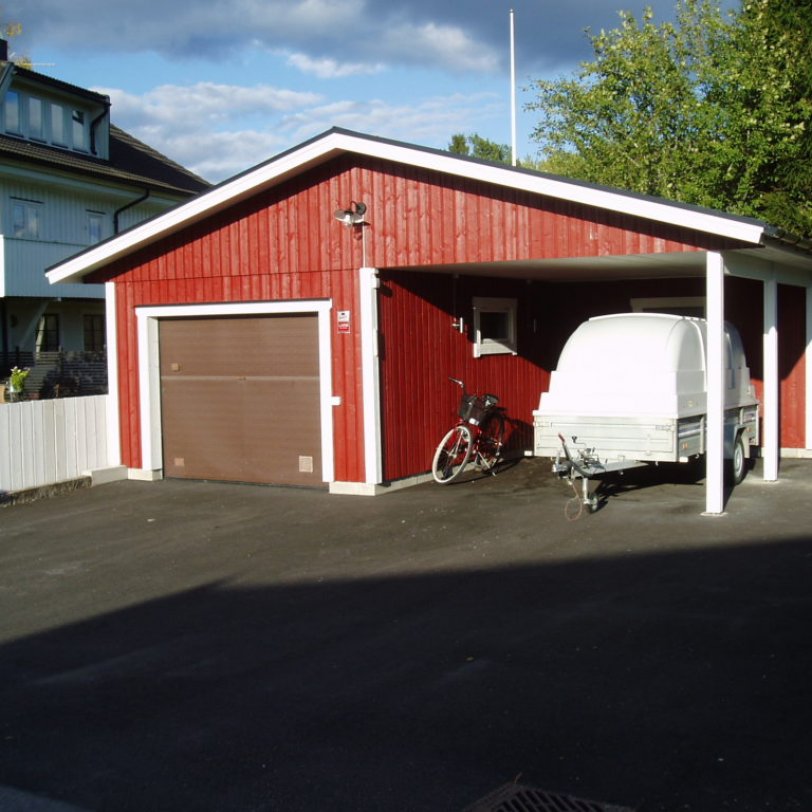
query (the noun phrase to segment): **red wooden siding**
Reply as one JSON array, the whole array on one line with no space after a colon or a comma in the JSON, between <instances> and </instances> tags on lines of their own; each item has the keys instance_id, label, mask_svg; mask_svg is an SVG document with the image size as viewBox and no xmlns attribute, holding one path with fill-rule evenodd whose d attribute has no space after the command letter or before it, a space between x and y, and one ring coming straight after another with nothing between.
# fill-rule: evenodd
<instances>
[{"instance_id":1,"label":"red wooden siding","mask_svg":"<svg viewBox=\"0 0 812 812\"><path fill-rule=\"evenodd\" d=\"M469 392L490 392L499 396L509 418L509 447L517 450L532 447L532 411L537 407L540 393L548 387L549 372L543 330L546 318L544 297L529 294L532 287L523 282L411 272L389 271L383 273L380 295L381 367L384 456L384 479L392 480L428 471L437 442L454 422L461 390L448 381L448 375L463 379ZM496 355L474 358L471 331L471 301L474 296L512 297L518 299L518 356ZM451 323L460 314L465 320L465 333L460 333Z\"/></svg>"},{"instance_id":2,"label":"red wooden siding","mask_svg":"<svg viewBox=\"0 0 812 812\"><path fill-rule=\"evenodd\" d=\"M805 427L805 392L806 306L805 288L779 285L778 290L779 356L780 394L780 443L783 448L806 448Z\"/></svg>"},{"instance_id":3,"label":"red wooden siding","mask_svg":"<svg viewBox=\"0 0 812 812\"><path fill-rule=\"evenodd\" d=\"M431 447L454 414L458 393L445 379L450 374L464 378L471 389L489 389L499 394L517 423L516 443L529 445L532 414L564 338L575 325L566 322L595 290L583 285L574 299L562 298L554 286L464 277L458 279L456 296L516 296L519 300L519 355L472 359L470 340L450 328L454 278L449 274L418 274L409 270L449 265L542 258L615 255L730 248L734 245L710 237L621 215L357 156L344 156L256 196L114 264L88 281L116 280L123 463L141 467L135 307L151 305L317 299L331 299L335 310L352 311L352 335L331 334L333 391L343 402L333 410L336 480L364 481L363 419L357 269L362 263L362 244L356 232L335 222L332 212L359 200L367 204L366 265L382 268L381 307L385 477L396 478L428 469ZM643 285L634 282L635 296Z\"/></svg>"}]
</instances>

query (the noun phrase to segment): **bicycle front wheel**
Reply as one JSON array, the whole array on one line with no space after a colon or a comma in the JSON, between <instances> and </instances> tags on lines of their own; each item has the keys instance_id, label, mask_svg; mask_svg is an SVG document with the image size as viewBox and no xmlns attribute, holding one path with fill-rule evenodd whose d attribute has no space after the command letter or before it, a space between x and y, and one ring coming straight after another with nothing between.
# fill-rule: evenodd
<instances>
[{"instance_id":1,"label":"bicycle front wheel","mask_svg":"<svg viewBox=\"0 0 812 812\"><path fill-rule=\"evenodd\" d=\"M493 412L486 420L482 426L478 446L478 451L483 463L488 469L492 469L501 457L505 427L504 416L499 412Z\"/></svg>"},{"instance_id":2,"label":"bicycle front wheel","mask_svg":"<svg viewBox=\"0 0 812 812\"><path fill-rule=\"evenodd\" d=\"M472 437L470 429L464 425L459 425L448 432L438 446L434 455L432 466L432 473L435 481L441 484L446 484L453 481L459 477L470 460L472 453Z\"/></svg>"}]
</instances>

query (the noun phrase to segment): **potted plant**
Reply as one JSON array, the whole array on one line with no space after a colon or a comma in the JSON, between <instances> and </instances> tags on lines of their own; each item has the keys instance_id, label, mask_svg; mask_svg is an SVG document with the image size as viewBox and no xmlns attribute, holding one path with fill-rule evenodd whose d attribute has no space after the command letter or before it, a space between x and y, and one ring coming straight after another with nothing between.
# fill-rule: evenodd
<instances>
[{"instance_id":1,"label":"potted plant","mask_svg":"<svg viewBox=\"0 0 812 812\"><path fill-rule=\"evenodd\" d=\"M11 402L22 400L24 396L26 381L30 372L29 368L21 369L15 366L10 371L8 382L8 390Z\"/></svg>"}]
</instances>

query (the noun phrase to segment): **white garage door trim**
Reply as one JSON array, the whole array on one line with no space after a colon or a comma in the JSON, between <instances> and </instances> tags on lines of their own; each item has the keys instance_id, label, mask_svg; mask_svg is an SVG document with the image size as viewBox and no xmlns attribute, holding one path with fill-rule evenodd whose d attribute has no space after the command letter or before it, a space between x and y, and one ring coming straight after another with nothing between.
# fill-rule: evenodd
<instances>
[{"instance_id":1,"label":"white garage door trim","mask_svg":"<svg viewBox=\"0 0 812 812\"><path fill-rule=\"evenodd\" d=\"M334 480L333 433L332 409L335 401L332 391L332 373L330 329L331 300L307 300L303 301L191 305L150 306L136 307L139 363L139 409L141 424L142 478L153 479L161 477L163 469L159 341L159 319L166 318L223 317L253 315L314 314L318 315L320 420L321 424L322 481L330 483Z\"/></svg>"}]
</instances>

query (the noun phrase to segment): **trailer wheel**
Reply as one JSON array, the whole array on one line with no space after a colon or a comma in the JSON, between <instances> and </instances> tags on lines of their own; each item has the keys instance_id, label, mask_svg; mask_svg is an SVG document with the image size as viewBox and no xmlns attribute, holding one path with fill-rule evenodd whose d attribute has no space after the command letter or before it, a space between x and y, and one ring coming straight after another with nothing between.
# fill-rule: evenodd
<instances>
[{"instance_id":1,"label":"trailer wheel","mask_svg":"<svg viewBox=\"0 0 812 812\"><path fill-rule=\"evenodd\" d=\"M732 459L728 461L728 480L733 485L739 485L745 478L747 471L747 458L743 439L740 433L736 439L733 449L733 454Z\"/></svg>"}]
</instances>

